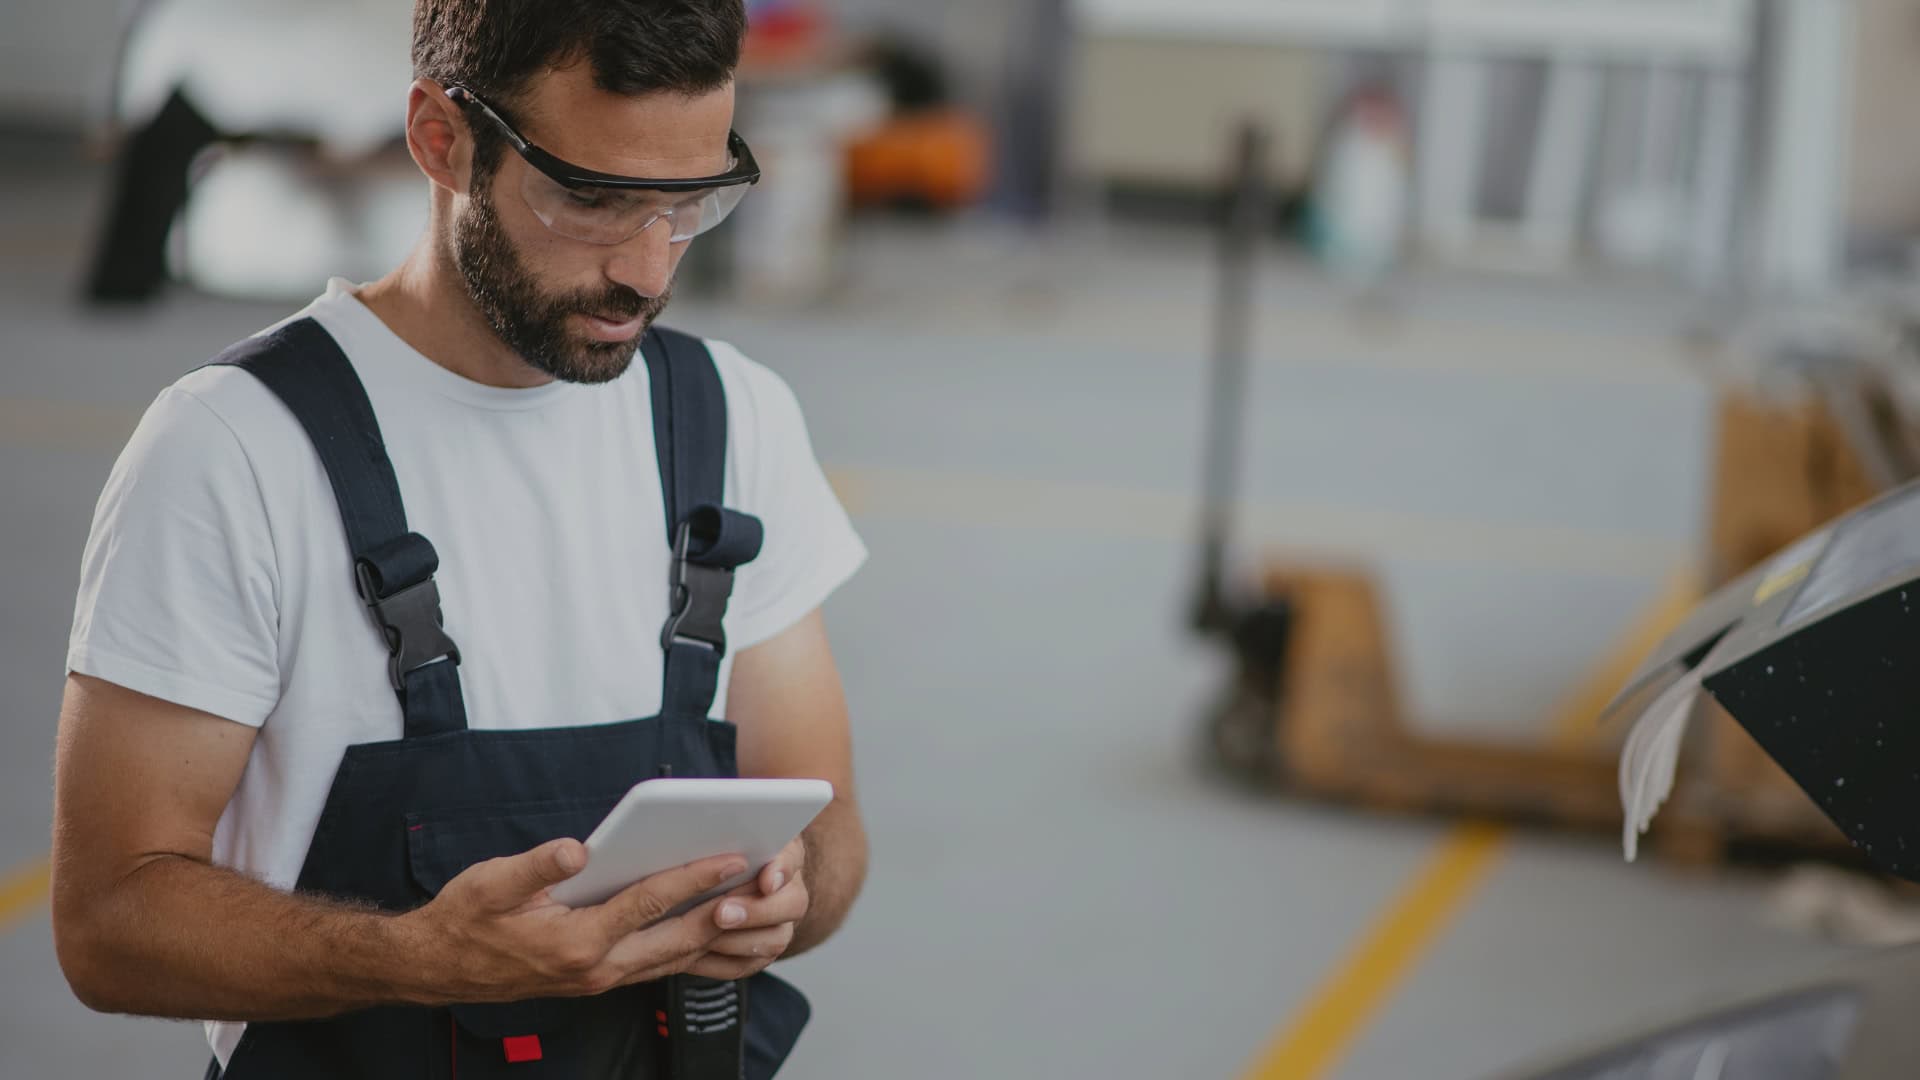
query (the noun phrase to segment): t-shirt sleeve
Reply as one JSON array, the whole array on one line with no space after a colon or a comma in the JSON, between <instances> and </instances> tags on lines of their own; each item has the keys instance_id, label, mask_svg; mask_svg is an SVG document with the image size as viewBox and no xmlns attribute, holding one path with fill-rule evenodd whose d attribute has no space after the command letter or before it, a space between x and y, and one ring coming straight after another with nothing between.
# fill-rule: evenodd
<instances>
[{"instance_id":1,"label":"t-shirt sleeve","mask_svg":"<svg viewBox=\"0 0 1920 1080\"><path fill-rule=\"evenodd\" d=\"M728 387L740 510L758 515L766 532L762 553L739 571L729 610L729 648L742 650L777 636L817 608L861 567L868 553L815 456L800 405L787 383L772 371L747 359L722 342L709 345L739 377ZM735 404L732 396L744 391L745 400Z\"/></svg>"},{"instance_id":2,"label":"t-shirt sleeve","mask_svg":"<svg viewBox=\"0 0 1920 1080\"><path fill-rule=\"evenodd\" d=\"M276 705L280 692L277 637L278 583L272 538L258 482L241 442L224 421L193 393L176 387L166 391L151 405L113 468L98 503L84 556L67 661L68 670L257 727Z\"/></svg>"}]
</instances>

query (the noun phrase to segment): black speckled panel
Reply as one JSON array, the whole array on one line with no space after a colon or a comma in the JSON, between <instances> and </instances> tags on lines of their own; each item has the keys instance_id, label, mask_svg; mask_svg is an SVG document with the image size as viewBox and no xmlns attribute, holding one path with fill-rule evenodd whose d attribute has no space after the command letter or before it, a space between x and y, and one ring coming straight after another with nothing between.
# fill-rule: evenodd
<instances>
[{"instance_id":1,"label":"black speckled panel","mask_svg":"<svg viewBox=\"0 0 1920 1080\"><path fill-rule=\"evenodd\" d=\"M1920 882L1920 587L1892 588L1795 632L1704 680L1708 690L1841 828L1846 835L1888 873Z\"/></svg>"}]
</instances>

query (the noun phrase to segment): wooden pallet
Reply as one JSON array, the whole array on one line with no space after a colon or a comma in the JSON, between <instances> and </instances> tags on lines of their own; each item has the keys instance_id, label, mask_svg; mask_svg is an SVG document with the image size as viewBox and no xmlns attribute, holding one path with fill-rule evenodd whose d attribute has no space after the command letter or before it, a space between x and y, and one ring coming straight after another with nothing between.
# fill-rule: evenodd
<instances>
[{"instance_id":1,"label":"wooden pallet","mask_svg":"<svg viewBox=\"0 0 1920 1080\"><path fill-rule=\"evenodd\" d=\"M1867 431L1843 429L1823 402L1810 394L1795 400L1769 401L1748 393L1730 392L1722 395L1718 408L1713 481L1709 513L1707 578L1710 587L1732 580L1802 536L1880 494L1898 477L1877 479L1866 462L1871 453L1856 449L1862 442L1880 443Z\"/></svg>"},{"instance_id":2,"label":"wooden pallet","mask_svg":"<svg viewBox=\"0 0 1920 1080\"><path fill-rule=\"evenodd\" d=\"M1429 736L1413 729L1402 711L1382 606L1370 575L1356 567L1271 566L1265 587L1288 598L1294 612L1278 693L1264 693L1243 679L1215 717L1216 750L1227 759L1296 795L1357 805L1376 811L1494 819L1582 832L1613 833L1620 828L1616 740L1547 740L1518 744ZM1657 820L1648 849L1689 866L1718 865L1739 852L1783 852L1853 862L1852 847L1732 719L1720 713L1700 723L1673 800Z\"/></svg>"}]
</instances>

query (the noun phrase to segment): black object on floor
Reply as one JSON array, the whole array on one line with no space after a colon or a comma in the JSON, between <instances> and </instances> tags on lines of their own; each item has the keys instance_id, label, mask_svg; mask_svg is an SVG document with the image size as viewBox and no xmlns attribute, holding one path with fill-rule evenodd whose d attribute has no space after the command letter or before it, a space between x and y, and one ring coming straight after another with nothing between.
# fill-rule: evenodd
<instances>
[{"instance_id":1,"label":"black object on floor","mask_svg":"<svg viewBox=\"0 0 1920 1080\"><path fill-rule=\"evenodd\" d=\"M189 171L194 158L222 135L177 88L154 117L125 141L118 158L107 218L97 246L85 295L95 303L138 302L152 298L166 281L166 243L174 218L185 203L189 186Z\"/></svg>"}]
</instances>

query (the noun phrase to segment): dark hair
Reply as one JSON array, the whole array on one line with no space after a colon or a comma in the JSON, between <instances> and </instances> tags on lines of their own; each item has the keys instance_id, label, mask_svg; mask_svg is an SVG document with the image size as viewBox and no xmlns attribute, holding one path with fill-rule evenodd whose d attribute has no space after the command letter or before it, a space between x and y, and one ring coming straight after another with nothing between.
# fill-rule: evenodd
<instances>
[{"instance_id":1,"label":"dark hair","mask_svg":"<svg viewBox=\"0 0 1920 1080\"><path fill-rule=\"evenodd\" d=\"M725 86L738 63L746 25L743 0L416 0L413 15L412 58L415 76L464 85L499 108L511 108L536 74L586 58L598 88L630 96L662 91L699 94ZM476 125L476 168L490 174L505 143L485 125Z\"/></svg>"}]
</instances>

